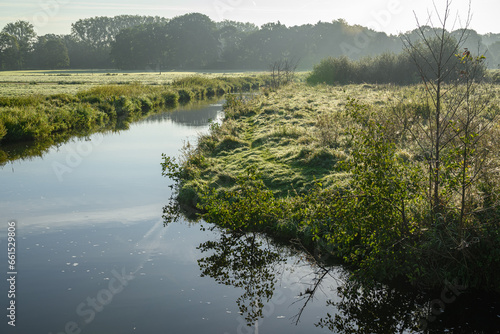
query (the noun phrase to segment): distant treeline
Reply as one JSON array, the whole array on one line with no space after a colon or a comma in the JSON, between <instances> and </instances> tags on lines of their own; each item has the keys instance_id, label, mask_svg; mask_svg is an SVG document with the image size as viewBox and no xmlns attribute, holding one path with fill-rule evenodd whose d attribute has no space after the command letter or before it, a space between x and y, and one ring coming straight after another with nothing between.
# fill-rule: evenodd
<instances>
[{"instance_id":1,"label":"distant treeline","mask_svg":"<svg viewBox=\"0 0 500 334\"><path fill-rule=\"evenodd\" d=\"M401 36L390 35L357 25L349 25L343 20L288 27L279 22L265 24L260 27L253 24L231 21L214 22L207 15L192 13L170 19L158 17L125 15L113 17L97 17L79 20L72 24L72 32L68 35L49 35L38 36L30 23L22 21L7 24L0 33L0 70L77 68L112 68L149 71L198 69L250 70L267 70L272 63L285 58L297 63L299 69L311 69L323 59L345 57L351 60L358 60L368 56L376 56L385 53L400 53L402 49ZM500 68L500 34L480 35L470 29L466 47L486 54L489 68ZM413 30L410 35L417 33Z\"/></svg>"}]
</instances>

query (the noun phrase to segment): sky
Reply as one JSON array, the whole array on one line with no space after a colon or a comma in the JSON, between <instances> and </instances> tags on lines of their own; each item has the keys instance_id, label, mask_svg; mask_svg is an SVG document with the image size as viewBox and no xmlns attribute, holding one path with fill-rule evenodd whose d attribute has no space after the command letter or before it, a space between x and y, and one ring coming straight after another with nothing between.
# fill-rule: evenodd
<instances>
[{"instance_id":1,"label":"sky","mask_svg":"<svg viewBox=\"0 0 500 334\"><path fill-rule=\"evenodd\" d=\"M254 23L260 26L266 23L279 21L287 26L300 25L309 23L314 24L319 21L328 22L339 19L344 19L350 24L358 24L391 34L403 33L417 27L416 16L422 24L426 24L430 13L435 13L434 2L439 13L443 13L443 5L447 0L295 0L106 0L102 1L56 0L0 0L0 30L8 23L23 19L33 24L38 35L50 33L59 34L70 34L71 24L80 19L98 16L113 16L125 14L159 16L169 18L193 12L205 13L215 21L231 20ZM472 19L469 27L481 34L492 32L500 34L500 21L498 17L500 10L500 0L471 0ZM449 30L464 26L469 6L469 0L452 0ZM439 25L437 15L430 16L435 25ZM455 20L458 14L459 19Z\"/></svg>"}]
</instances>

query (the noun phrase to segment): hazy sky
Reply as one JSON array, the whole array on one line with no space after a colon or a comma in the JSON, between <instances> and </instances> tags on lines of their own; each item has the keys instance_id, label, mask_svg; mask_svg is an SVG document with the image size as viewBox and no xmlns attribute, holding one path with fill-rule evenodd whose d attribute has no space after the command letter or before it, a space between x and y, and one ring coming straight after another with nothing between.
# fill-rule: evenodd
<instances>
[{"instance_id":1,"label":"hazy sky","mask_svg":"<svg viewBox=\"0 0 500 334\"><path fill-rule=\"evenodd\" d=\"M132 0L79 1L75 0L0 0L0 30L9 22L24 20L31 22L40 36L47 33L66 34L71 31L71 24L82 18L128 14L160 16L169 18L192 12L198 12L208 15L215 21L221 21L226 19L254 23L260 26L265 23L279 21L289 26L321 21L328 22L341 18L345 19L349 24L358 24L371 27L376 30L394 34L414 29L416 25L414 11L422 23L426 22L429 11L434 12L433 0L285 0ZM500 33L500 0L472 0L472 16L471 28L482 34L489 32ZM467 16L468 0L453 0L452 5L453 19L458 12L463 20ZM434 0L440 10L446 0ZM461 27L458 21L454 27Z\"/></svg>"}]
</instances>

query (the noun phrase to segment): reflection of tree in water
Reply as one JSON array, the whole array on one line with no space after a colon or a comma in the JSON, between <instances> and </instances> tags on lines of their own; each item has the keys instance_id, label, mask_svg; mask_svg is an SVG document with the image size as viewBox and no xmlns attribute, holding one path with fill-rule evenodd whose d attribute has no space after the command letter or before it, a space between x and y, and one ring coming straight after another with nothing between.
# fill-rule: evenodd
<instances>
[{"instance_id":1,"label":"reflection of tree in water","mask_svg":"<svg viewBox=\"0 0 500 334\"><path fill-rule=\"evenodd\" d=\"M222 105L216 100L212 100L210 101L194 102L188 105L183 106L177 110L169 111L152 115L145 119L140 121L142 123L154 123L163 122L166 120L170 120L177 124L190 127L202 127L207 125L209 121L217 119L222 109Z\"/></svg>"},{"instance_id":2,"label":"reflection of tree in water","mask_svg":"<svg viewBox=\"0 0 500 334\"><path fill-rule=\"evenodd\" d=\"M316 325L336 333L350 334L369 333L437 333L499 333L500 321L498 295L490 294L486 297L470 292L464 291L464 287L457 284L447 283L441 291L426 294L413 290L392 287L378 283L364 284L351 277L343 281L343 285L337 289L338 301L331 300L327 301L327 307L332 307L332 313L328 312Z\"/></svg>"},{"instance_id":3,"label":"reflection of tree in water","mask_svg":"<svg viewBox=\"0 0 500 334\"><path fill-rule=\"evenodd\" d=\"M412 289L376 283L367 284L358 280L347 270L337 267L324 266L307 256L306 263L311 272L304 290L294 304L302 306L294 319L298 323L304 311L316 297L318 291L326 292L328 300L321 318L315 325L335 333L349 334L374 333L380 334L395 333L479 333L499 333L500 323L499 302L498 295L479 296L468 292L460 285L448 283L443 290L425 294ZM278 264L285 264L289 252L268 243L256 233L244 233L222 232L218 240L204 242L198 247L204 253L211 254L197 261L204 276L212 277L220 284L230 285L243 289L244 293L237 299L236 303L248 326L254 325L257 321L265 316L264 307L273 297L278 280L285 269L295 270ZM338 285L332 289L325 288L332 276ZM301 277L301 284L305 283Z\"/></svg>"},{"instance_id":4,"label":"reflection of tree in water","mask_svg":"<svg viewBox=\"0 0 500 334\"><path fill-rule=\"evenodd\" d=\"M317 291L322 291L328 295L325 310L316 326L336 333L349 334L374 333L378 334L395 333L411 333L434 334L443 333L468 334L500 333L500 295L493 293L473 293L455 282L444 284L442 291L424 293L411 289L387 284L361 282L349 271L337 266L326 266L310 254L304 254L306 262L300 261L312 273L303 276L300 283L304 284L304 277L312 277L295 303L302 307L293 319L298 323L304 311L316 297ZM219 240L203 242L199 247L202 252L211 254L197 261L204 276L212 277L220 284L230 285L241 288L245 292L235 301L248 326L252 326L265 315L263 311L265 304L271 302L278 279L285 269L292 272L294 268L278 264L285 264L289 255L294 252L287 247L280 247L268 244L267 240L254 233L241 234L227 231L220 233ZM329 276L337 282L335 289L326 288Z\"/></svg>"},{"instance_id":5,"label":"reflection of tree in water","mask_svg":"<svg viewBox=\"0 0 500 334\"><path fill-rule=\"evenodd\" d=\"M202 243L198 248L204 253L211 252L212 254L197 261L202 271L202 276L208 276L213 278L220 284L230 285L244 289L244 293L236 301L240 311L249 326L255 323L258 319L263 317L263 306L273 298L277 274L276 265L285 260L280 253L264 242L256 233L240 234L227 232L221 234L219 240Z\"/></svg>"},{"instance_id":6,"label":"reflection of tree in water","mask_svg":"<svg viewBox=\"0 0 500 334\"><path fill-rule=\"evenodd\" d=\"M416 295L409 293L407 294L393 288L376 284L370 286L364 285L352 279L345 282L337 291L339 301L328 300L327 306L333 307L333 312L321 319L317 326L331 330L332 332L347 333L378 333L382 334L391 333L414 333L418 331L420 321L423 317L421 310L416 302Z\"/></svg>"}]
</instances>

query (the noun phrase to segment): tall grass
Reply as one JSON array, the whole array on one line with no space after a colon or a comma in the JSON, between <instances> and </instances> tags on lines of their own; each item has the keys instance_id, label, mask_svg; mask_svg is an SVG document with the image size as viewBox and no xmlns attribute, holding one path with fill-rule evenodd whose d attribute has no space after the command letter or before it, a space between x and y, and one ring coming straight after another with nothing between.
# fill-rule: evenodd
<instances>
[{"instance_id":1,"label":"tall grass","mask_svg":"<svg viewBox=\"0 0 500 334\"><path fill-rule=\"evenodd\" d=\"M126 127L128 123L142 118L152 113L176 107L180 103L186 103L190 101L218 97L230 92L243 91L258 87L266 81L262 77L209 79L201 76L192 76L182 79L176 80L173 84L149 85L139 83L120 85L106 85L94 87L81 91L76 94L56 94L47 96L38 94L27 96L0 97L0 144L12 143L22 141L42 140L59 134L68 132L74 134L81 132L87 133L105 128Z\"/></svg>"},{"instance_id":2,"label":"tall grass","mask_svg":"<svg viewBox=\"0 0 500 334\"><path fill-rule=\"evenodd\" d=\"M486 148L492 152L481 175L469 204L472 211L468 225L466 242L457 242L457 194L451 184L445 209L441 215L432 218L426 201L428 188L424 152L418 144L418 129L428 126L428 111L422 86L386 86L352 85L340 87L293 85L277 91L248 100L229 98L225 106L225 121L220 125L214 124L209 133L200 136L197 147L187 152L180 167L165 161L165 168L176 167L179 178L179 202L202 209L201 217L232 229L265 231L281 238L299 238L303 244L323 247L320 252L342 259L365 277L386 280L402 278L413 283L436 287L446 280L458 279L472 287L499 290L500 278L496 269L500 263L500 195L499 159L500 153L500 128L497 123L484 137ZM492 106L482 121L487 122L491 114L498 114L498 95L492 94ZM481 89L497 93L499 87L483 85ZM398 117L404 109L407 117Z\"/></svg>"}]
</instances>

